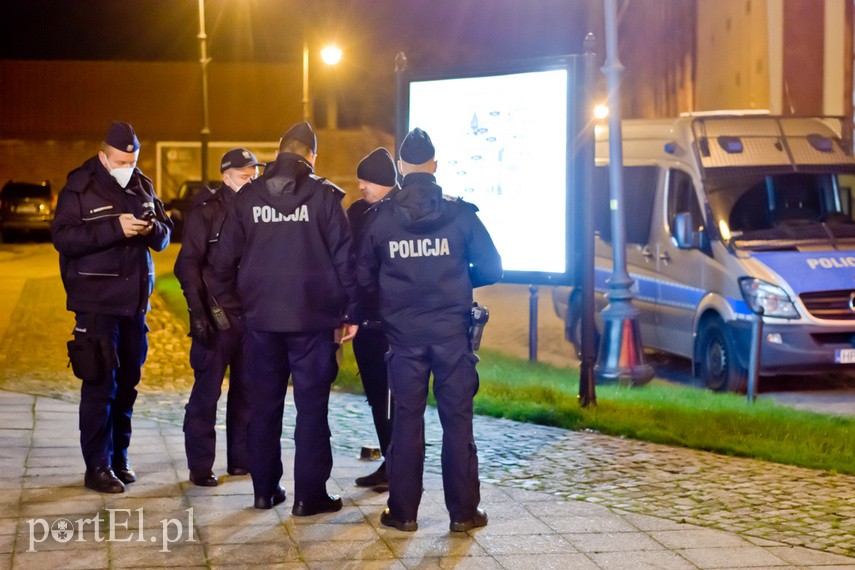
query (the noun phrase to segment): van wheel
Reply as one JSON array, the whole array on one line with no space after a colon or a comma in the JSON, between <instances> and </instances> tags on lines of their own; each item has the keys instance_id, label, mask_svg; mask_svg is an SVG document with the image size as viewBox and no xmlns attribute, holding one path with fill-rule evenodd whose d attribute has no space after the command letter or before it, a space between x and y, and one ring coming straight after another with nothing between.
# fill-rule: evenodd
<instances>
[{"instance_id":1,"label":"van wheel","mask_svg":"<svg viewBox=\"0 0 855 570\"><path fill-rule=\"evenodd\" d=\"M698 369L700 378L710 390L719 392L724 391L744 392L747 386L747 371L739 365L736 356L736 346L729 331L721 318L716 317L707 320L703 323L698 335L697 354Z\"/></svg>"}]
</instances>

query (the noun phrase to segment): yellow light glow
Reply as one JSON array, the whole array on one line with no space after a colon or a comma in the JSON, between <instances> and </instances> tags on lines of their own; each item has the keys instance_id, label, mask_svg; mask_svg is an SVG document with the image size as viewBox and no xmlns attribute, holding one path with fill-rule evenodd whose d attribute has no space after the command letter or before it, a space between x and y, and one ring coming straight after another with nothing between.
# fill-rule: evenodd
<instances>
[{"instance_id":1,"label":"yellow light glow","mask_svg":"<svg viewBox=\"0 0 855 570\"><path fill-rule=\"evenodd\" d=\"M596 119L601 120L606 118L609 114L609 109L606 105L602 104L597 104L594 109L594 115Z\"/></svg>"},{"instance_id":2,"label":"yellow light glow","mask_svg":"<svg viewBox=\"0 0 855 570\"><path fill-rule=\"evenodd\" d=\"M322 60L329 65L335 65L340 62L343 53L342 50L333 44L325 47L320 52Z\"/></svg>"},{"instance_id":3,"label":"yellow light glow","mask_svg":"<svg viewBox=\"0 0 855 570\"><path fill-rule=\"evenodd\" d=\"M728 225L725 220L719 220L719 228L720 234L725 241L729 241L731 238L731 233Z\"/></svg>"}]
</instances>

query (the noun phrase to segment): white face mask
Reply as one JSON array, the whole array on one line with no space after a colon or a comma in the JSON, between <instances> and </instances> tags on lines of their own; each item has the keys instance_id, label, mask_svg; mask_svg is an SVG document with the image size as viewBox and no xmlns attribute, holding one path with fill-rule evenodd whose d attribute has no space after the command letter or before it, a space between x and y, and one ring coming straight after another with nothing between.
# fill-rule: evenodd
<instances>
[{"instance_id":1,"label":"white face mask","mask_svg":"<svg viewBox=\"0 0 855 570\"><path fill-rule=\"evenodd\" d=\"M246 184L243 184L239 185L232 177L228 176L225 176L228 180L227 184L226 185L235 192L237 192Z\"/></svg>"},{"instance_id":2,"label":"white face mask","mask_svg":"<svg viewBox=\"0 0 855 570\"><path fill-rule=\"evenodd\" d=\"M122 188L126 188L134 171L134 167L115 168L111 168L108 160L105 155L105 162L107 162L107 166L109 173L118 183Z\"/></svg>"}]
</instances>

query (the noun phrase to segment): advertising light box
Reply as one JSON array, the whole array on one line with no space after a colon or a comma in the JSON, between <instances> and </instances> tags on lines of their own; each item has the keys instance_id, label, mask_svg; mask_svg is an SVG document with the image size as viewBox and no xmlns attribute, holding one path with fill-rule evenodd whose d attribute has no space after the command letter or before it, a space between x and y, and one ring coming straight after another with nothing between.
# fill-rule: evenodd
<instances>
[{"instance_id":1,"label":"advertising light box","mask_svg":"<svg viewBox=\"0 0 855 570\"><path fill-rule=\"evenodd\" d=\"M479 207L479 216L489 231L502 257L505 273L503 282L549 284L567 282L571 257L568 253L568 131L568 105L574 70L563 60L547 62L539 61L535 69L526 69L520 64L512 71L424 78L408 77L405 98L406 131L419 126L428 133L436 147L437 179L445 194L459 197Z\"/></svg>"}]
</instances>

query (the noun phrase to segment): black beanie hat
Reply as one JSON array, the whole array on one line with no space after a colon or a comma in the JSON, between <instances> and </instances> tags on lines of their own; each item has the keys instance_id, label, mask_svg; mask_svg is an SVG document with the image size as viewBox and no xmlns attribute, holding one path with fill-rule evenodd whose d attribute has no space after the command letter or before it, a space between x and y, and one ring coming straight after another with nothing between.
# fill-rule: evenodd
<instances>
[{"instance_id":1,"label":"black beanie hat","mask_svg":"<svg viewBox=\"0 0 855 570\"><path fill-rule=\"evenodd\" d=\"M362 180L380 185L380 186L389 187L396 185L396 176L397 174L392 156L386 148L378 147L359 162L357 169L357 178Z\"/></svg>"},{"instance_id":2,"label":"black beanie hat","mask_svg":"<svg viewBox=\"0 0 855 570\"><path fill-rule=\"evenodd\" d=\"M292 126L282 137L282 141L294 140L302 143L309 147L313 153L317 153L317 138L312 128L308 122L303 121Z\"/></svg>"},{"instance_id":3,"label":"black beanie hat","mask_svg":"<svg viewBox=\"0 0 855 570\"><path fill-rule=\"evenodd\" d=\"M105 143L114 148L123 152L131 153L139 150L140 144L133 128L129 123L117 121L113 121L104 139Z\"/></svg>"},{"instance_id":4,"label":"black beanie hat","mask_svg":"<svg viewBox=\"0 0 855 570\"><path fill-rule=\"evenodd\" d=\"M415 128L406 135L400 147L400 158L405 162L416 165L419 165L429 161L435 157L435 149L430 138L426 132L419 128Z\"/></svg>"}]
</instances>

